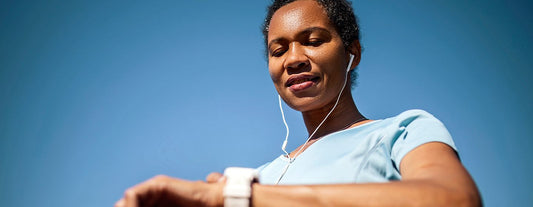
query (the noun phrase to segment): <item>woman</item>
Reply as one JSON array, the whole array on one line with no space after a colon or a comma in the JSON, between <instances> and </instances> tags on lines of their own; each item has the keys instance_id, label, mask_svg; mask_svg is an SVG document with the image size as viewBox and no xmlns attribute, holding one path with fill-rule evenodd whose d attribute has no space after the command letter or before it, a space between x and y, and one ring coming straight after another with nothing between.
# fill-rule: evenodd
<instances>
[{"instance_id":1,"label":"woman","mask_svg":"<svg viewBox=\"0 0 533 207\"><path fill-rule=\"evenodd\" d=\"M460 206L481 206L481 199L475 184L459 160L452 140L443 125L431 115L421 110L406 111L393 118L381 120L367 120L358 110L346 85L354 83L355 70L361 56L361 50L356 19L348 2L341 0L330 1L318 0L298 0L294 1L275 1L269 8L264 29L271 78L280 96L290 107L301 112L310 135L308 141L293 151L259 168L261 183L252 184L251 206ZM116 206L224 206L223 192L225 177L217 172L207 176L207 182L192 182L164 176L158 176L127 190L123 199L117 202Z\"/></svg>"}]
</instances>

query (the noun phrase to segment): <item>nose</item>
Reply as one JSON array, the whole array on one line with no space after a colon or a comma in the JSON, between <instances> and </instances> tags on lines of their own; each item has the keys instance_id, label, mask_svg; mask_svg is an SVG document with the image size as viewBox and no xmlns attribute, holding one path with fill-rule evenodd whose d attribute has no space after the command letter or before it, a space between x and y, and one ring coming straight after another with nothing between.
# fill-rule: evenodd
<instances>
[{"instance_id":1,"label":"nose","mask_svg":"<svg viewBox=\"0 0 533 207\"><path fill-rule=\"evenodd\" d=\"M289 48L286 60L285 61L284 66L286 69L295 70L301 69L305 67L309 64L309 60L305 53L304 49L297 43L292 43Z\"/></svg>"}]
</instances>

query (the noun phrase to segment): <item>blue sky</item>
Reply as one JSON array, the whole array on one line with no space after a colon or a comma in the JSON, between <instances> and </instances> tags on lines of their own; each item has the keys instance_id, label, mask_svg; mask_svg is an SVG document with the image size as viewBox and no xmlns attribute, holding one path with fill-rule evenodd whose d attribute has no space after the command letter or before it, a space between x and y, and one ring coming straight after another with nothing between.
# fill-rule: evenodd
<instances>
[{"instance_id":1,"label":"blue sky","mask_svg":"<svg viewBox=\"0 0 533 207\"><path fill-rule=\"evenodd\" d=\"M126 188L158 174L164 174L197 181L212 171L220 171L229 166L256 167L278 156L285 132L277 106L277 96L268 74L260 28L268 1L216 1L210 0L168 1L19 1L0 2L0 144L0 206L112 206ZM364 50L359 70L358 86L352 92L362 113L373 120L396 115L408 109L420 108L430 112L445 123L455 140L463 162L479 186L486 206L531 206L533 202L533 183L531 177L533 152L527 148L532 145L533 87L532 81L533 50L533 5L527 1L404 1L355 1L353 5L359 19ZM305 141L306 131L297 112L286 110L291 133L288 149L292 149Z\"/></svg>"}]
</instances>

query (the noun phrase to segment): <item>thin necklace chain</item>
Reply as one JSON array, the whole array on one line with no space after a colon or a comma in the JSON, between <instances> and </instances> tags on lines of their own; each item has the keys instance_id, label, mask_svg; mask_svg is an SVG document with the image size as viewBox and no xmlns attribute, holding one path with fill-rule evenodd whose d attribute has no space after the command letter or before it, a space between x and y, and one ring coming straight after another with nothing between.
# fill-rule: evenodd
<instances>
[{"instance_id":1,"label":"thin necklace chain","mask_svg":"<svg viewBox=\"0 0 533 207\"><path fill-rule=\"evenodd\" d=\"M343 128L338 131L340 131L350 128L352 125L362 121L367 120L367 118L363 116L361 118L354 121L349 124Z\"/></svg>"}]
</instances>

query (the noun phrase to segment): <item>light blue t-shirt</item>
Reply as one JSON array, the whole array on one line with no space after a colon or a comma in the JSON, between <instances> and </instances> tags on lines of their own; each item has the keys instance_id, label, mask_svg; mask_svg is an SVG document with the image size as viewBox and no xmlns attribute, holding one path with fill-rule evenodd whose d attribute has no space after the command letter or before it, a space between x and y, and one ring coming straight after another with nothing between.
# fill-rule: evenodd
<instances>
[{"instance_id":1,"label":"light blue t-shirt","mask_svg":"<svg viewBox=\"0 0 533 207\"><path fill-rule=\"evenodd\" d=\"M381 120L377 120L327 135L314 143L301 153L289 167L279 184L326 184L384 182L401 179L399 167L403 157L416 147L429 142L442 142L457 150L450 134L442 123L432 115L422 110L408 110L394 117ZM274 160L258 168L260 184L275 184L287 165L289 159L282 155Z\"/></svg>"}]
</instances>

